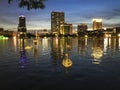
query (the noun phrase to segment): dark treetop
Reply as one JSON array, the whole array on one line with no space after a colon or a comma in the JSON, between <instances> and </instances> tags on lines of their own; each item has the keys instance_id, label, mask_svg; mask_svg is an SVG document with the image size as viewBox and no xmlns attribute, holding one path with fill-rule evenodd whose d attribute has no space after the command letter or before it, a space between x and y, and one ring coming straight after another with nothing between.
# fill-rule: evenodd
<instances>
[{"instance_id":1,"label":"dark treetop","mask_svg":"<svg viewBox=\"0 0 120 90\"><path fill-rule=\"evenodd\" d=\"M45 7L44 2L47 0L8 0L8 2L9 4L14 1L17 1L18 3L18 5L20 8L25 7L28 9L26 10L37 9L44 9Z\"/></svg>"}]
</instances>

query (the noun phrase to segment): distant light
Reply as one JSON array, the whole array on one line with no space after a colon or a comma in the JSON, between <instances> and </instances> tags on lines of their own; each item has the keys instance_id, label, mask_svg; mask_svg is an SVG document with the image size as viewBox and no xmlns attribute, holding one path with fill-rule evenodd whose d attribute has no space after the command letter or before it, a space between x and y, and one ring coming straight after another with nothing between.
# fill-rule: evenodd
<instances>
[{"instance_id":1,"label":"distant light","mask_svg":"<svg viewBox=\"0 0 120 90\"><path fill-rule=\"evenodd\" d=\"M85 35L85 38L88 38L88 35Z\"/></svg>"},{"instance_id":2,"label":"distant light","mask_svg":"<svg viewBox=\"0 0 120 90\"><path fill-rule=\"evenodd\" d=\"M100 59L103 55L103 51L100 49L102 48L96 47L93 49L93 53L91 54L94 58L95 59Z\"/></svg>"},{"instance_id":3,"label":"distant light","mask_svg":"<svg viewBox=\"0 0 120 90\"><path fill-rule=\"evenodd\" d=\"M93 18L93 21L100 22L102 22L102 19Z\"/></svg>"},{"instance_id":4,"label":"distant light","mask_svg":"<svg viewBox=\"0 0 120 90\"><path fill-rule=\"evenodd\" d=\"M105 34L106 39L107 38L110 38L111 36L111 34Z\"/></svg>"},{"instance_id":5,"label":"distant light","mask_svg":"<svg viewBox=\"0 0 120 90\"><path fill-rule=\"evenodd\" d=\"M9 38L2 35L0 35L0 40L3 39L7 39Z\"/></svg>"},{"instance_id":6,"label":"distant light","mask_svg":"<svg viewBox=\"0 0 120 90\"><path fill-rule=\"evenodd\" d=\"M8 38L9 37L4 37L2 38L7 40Z\"/></svg>"},{"instance_id":7,"label":"distant light","mask_svg":"<svg viewBox=\"0 0 120 90\"><path fill-rule=\"evenodd\" d=\"M120 37L120 34L118 34L118 37Z\"/></svg>"},{"instance_id":8,"label":"distant light","mask_svg":"<svg viewBox=\"0 0 120 90\"><path fill-rule=\"evenodd\" d=\"M13 36L13 39L16 39L16 36Z\"/></svg>"},{"instance_id":9,"label":"distant light","mask_svg":"<svg viewBox=\"0 0 120 90\"><path fill-rule=\"evenodd\" d=\"M3 39L4 36L2 35L0 35L0 40Z\"/></svg>"},{"instance_id":10,"label":"distant light","mask_svg":"<svg viewBox=\"0 0 120 90\"><path fill-rule=\"evenodd\" d=\"M107 30L106 26L105 28L104 26L104 30Z\"/></svg>"},{"instance_id":11,"label":"distant light","mask_svg":"<svg viewBox=\"0 0 120 90\"><path fill-rule=\"evenodd\" d=\"M20 15L19 17L26 17L24 15Z\"/></svg>"}]
</instances>

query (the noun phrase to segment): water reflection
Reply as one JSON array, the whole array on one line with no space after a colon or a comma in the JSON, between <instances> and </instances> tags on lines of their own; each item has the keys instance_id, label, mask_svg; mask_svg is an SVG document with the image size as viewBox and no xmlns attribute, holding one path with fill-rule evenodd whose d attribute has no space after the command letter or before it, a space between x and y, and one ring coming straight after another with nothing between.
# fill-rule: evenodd
<instances>
[{"instance_id":1,"label":"water reflection","mask_svg":"<svg viewBox=\"0 0 120 90\"><path fill-rule=\"evenodd\" d=\"M117 42L116 38L111 38L111 48L114 50L116 50L117 46L117 44L116 46Z\"/></svg>"},{"instance_id":2,"label":"water reflection","mask_svg":"<svg viewBox=\"0 0 120 90\"><path fill-rule=\"evenodd\" d=\"M17 37L15 36L14 35L13 39L12 39L15 50L16 52L17 48Z\"/></svg>"},{"instance_id":3,"label":"water reflection","mask_svg":"<svg viewBox=\"0 0 120 90\"><path fill-rule=\"evenodd\" d=\"M51 58L53 59L53 63L56 63L57 59L58 61L62 60L66 50L71 51L72 49L72 38L66 38L68 37L64 38L66 37L60 38L56 37L58 38L53 38L51 41ZM67 45L66 46L66 44L67 44Z\"/></svg>"},{"instance_id":4,"label":"water reflection","mask_svg":"<svg viewBox=\"0 0 120 90\"><path fill-rule=\"evenodd\" d=\"M116 38L116 50L119 50L120 48L119 47L119 42L120 44L119 39L120 38Z\"/></svg>"},{"instance_id":5,"label":"water reflection","mask_svg":"<svg viewBox=\"0 0 120 90\"><path fill-rule=\"evenodd\" d=\"M55 67L59 62L58 63L59 59L58 61L59 58L59 50L60 52L59 47L59 39L57 38L53 38L51 44L51 53L52 63Z\"/></svg>"},{"instance_id":6,"label":"water reflection","mask_svg":"<svg viewBox=\"0 0 120 90\"><path fill-rule=\"evenodd\" d=\"M44 52L48 50L45 49L48 49L48 38L43 38L42 41L42 48Z\"/></svg>"},{"instance_id":7,"label":"water reflection","mask_svg":"<svg viewBox=\"0 0 120 90\"><path fill-rule=\"evenodd\" d=\"M38 64L39 53L38 48L34 48L34 55L36 64Z\"/></svg>"},{"instance_id":8,"label":"water reflection","mask_svg":"<svg viewBox=\"0 0 120 90\"><path fill-rule=\"evenodd\" d=\"M94 38L96 37L90 38L76 38L74 39L70 37L66 37L58 38L60 37L56 37L54 38L43 38L41 39L42 43L36 48L33 48L33 54L35 58L36 63L38 63L39 51L39 49L43 49L41 51L41 55L49 55L50 53L50 57L52 62L53 68L60 67L60 65L63 65L65 69L66 67L62 63L63 60L67 53L68 55L68 59L71 59L73 51L80 56L81 60L87 59L86 58L86 57L90 59L92 64L100 64L102 62L102 58L104 58L104 56L111 52L116 51L120 49L120 38L113 38L115 37L107 38ZM25 44L29 42L28 40L19 40L19 44L21 56L26 56L24 48ZM78 49L78 52L76 52L76 49ZM76 39L77 41L79 43L76 43ZM68 70L67 68L66 72ZM22 53L21 51L22 49ZM75 56L77 55L73 55ZM73 49L74 47L74 50ZM30 54L30 51L29 52Z\"/></svg>"},{"instance_id":9,"label":"water reflection","mask_svg":"<svg viewBox=\"0 0 120 90\"><path fill-rule=\"evenodd\" d=\"M20 50L24 50L26 41L25 39L17 39L18 43L18 46Z\"/></svg>"},{"instance_id":10,"label":"water reflection","mask_svg":"<svg viewBox=\"0 0 120 90\"><path fill-rule=\"evenodd\" d=\"M111 47L111 38L104 38L104 55L106 55L106 54Z\"/></svg>"},{"instance_id":11,"label":"water reflection","mask_svg":"<svg viewBox=\"0 0 120 90\"><path fill-rule=\"evenodd\" d=\"M6 83L1 83L3 87L4 86L8 85L8 89L13 83L13 89L15 85L16 86L19 86L19 84L23 84L21 86L27 90L31 89L26 87L26 85L28 85L27 87L35 82L37 82L34 84L36 84L34 88L39 89L43 88L45 88L40 86L44 81L45 82L42 86L47 86L47 85L51 83L51 87L53 86L54 82L61 83L65 84L67 83L76 87L74 83L74 82L78 81L77 86L80 85L79 83L80 81L82 85L86 86L86 82L91 82L91 80L96 79L92 82L95 83L97 80L98 82L96 85L100 85L102 82L99 83L100 79L101 80L105 81L102 86L106 85L106 81L110 81L111 82L114 81L115 83L118 78L119 79L120 72L119 68L120 64L120 38L117 38L117 39L113 37L109 38L93 38L95 37L87 38L72 38L66 37L62 38L45 38L47 39L41 38L41 42L42 41L38 47L39 48L34 48L30 50L25 50L24 47L26 43L28 43L33 44L32 40L33 39L19 40L17 44L20 47L17 47L18 54L19 52L19 57L17 57L16 52L12 52L5 47L13 48L16 47L10 39L6 41L0 41L0 48L1 54L0 60L1 60L0 64L1 68L1 80L5 82ZM22 68L22 72L25 70L25 72L21 74L21 69L16 68L16 65L19 65L20 68ZM12 79L11 77L9 78L7 74L13 74L13 75ZM67 61L69 58L72 62L72 64ZM70 76L67 78L69 79L66 83L66 76ZM35 59L37 64L37 65L40 64L36 68ZM9 81L13 81L12 84L7 82ZM75 81L71 84L69 83L72 83L68 81ZM51 80L55 80L52 83L51 82ZM94 84L93 86L89 85L90 87L94 87ZM39 58L40 59L39 64L38 62ZM93 65L95 64L101 64L99 65ZM113 85L116 86L116 83ZM63 59L65 59L64 63ZM18 90L18 88L14 89ZM45 83L48 82L47 84ZM37 88L36 87L37 84Z\"/></svg>"},{"instance_id":12,"label":"water reflection","mask_svg":"<svg viewBox=\"0 0 120 90\"><path fill-rule=\"evenodd\" d=\"M120 37L118 40L119 43L118 46L120 50Z\"/></svg>"},{"instance_id":13,"label":"water reflection","mask_svg":"<svg viewBox=\"0 0 120 90\"><path fill-rule=\"evenodd\" d=\"M78 38L78 54L81 55L81 56L86 54L85 51L86 51L87 43L87 38Z\"/></svg>"},{"instance_id":14,"label":"water reflection","mask_svg":"<svg viewBox=\"0 0 120 90\"><path fill-rule=\"evenodd\" d=\"M93 57L92 62L94 64L100 64L101 60L101 59L103 56L103 47L104 39L103 38L97 39L98 38L93 38L92 52L91 55Z\"/></svg>"},{"instance_id":15,"label":"water reflection","mask_svg":"<svg viewBox=\"0 0 120 90\"><path fill-rule=\"evenodd\" d=\"M99 47L94 47L91 55L92 55L93 58L92 63L95 64L100 64L101 60L101 59L103 56L103 52L101 48Z\"/></svg>"},{"instance_id":16,"label":"water reflection","mask_svg":"<svg viewBox=\"0 0 120 90\"><path fill-rule=\"evenodd\" d=\"M20 57L19 55L20 59L19 60L20 68L25 68L27 64L27 60L26 62L27 58L25 48L25 43L24 39L18 39L20 48L19 51Z\"/></svg>"},{"instance_id":17,"label":"water reflection","mask_svg":"<svg viewBox=\"0 0 120 90\"><path fill-rule=\"evenodd\" d=\"M72 49L72 38L68 37L64 37L60 38L56 37L58 38L53 38L51 44L51 55L53 67L56 68L62 64L64 66L65 72L68 71L68 67L72 66L72 61L68 58L69 54L69 51L73 50Z\"/></svg>"},{"instance_id":18,"label":"water reflection","mask_svg":"<svg viewBox=\"0 0 120 90\"><path fill-rule=\"evenodd\" d=\"M120 38L116 37L111 37L113 38L104 38L104 53L106 56L107 52L108 52L112 50L113 51L119 50L120 48Z\"/></svg>"},{"instance_id":19,"label":"water reflection","mask_svg":"<svg viewBox=\"0 0 120 90\"><path fill-rule=\"evenodd\" d=\"M84 88L87 84L89 88L98 88L105 89L104 86L107 89L110 89L118 87L119 89L120 73L120 38L110 37L112 38L71 38L65 37L67 38L54 38L50 39L46 38L48 40L42 40L44 38L40 38L42 42L38 48L34 48L30 50L24 50L24 44L32 42L32 40L25 40L25 42L20 42L21 44L20 48L18 48L19 56L19 60L16 54L17 53L10 50L9 49L9 48L13 48L15 47L11 41L10 39L5 41L0 41L1 53L0 61L1 79L0 77L1 82L1 86L3 86L2 90L7 90L8 88L18 90L21 88L28 90L32 89L35 90L39 90L43 88L45 89L52 88L53 90L56 88L53 86L60 86L63 90L65 85L70 86L68 89L75 88ZM62 61L65 55L66 52L68 55L68 59L72 60L72 64L66 64L71 67L65 67L66 65L65 63L63 67ZM35 60L38 60L38 58L40 59L38 64L40 65L36 67ZM79 49L79 53L80 59L78 56L78 47ZM20 68L17 68L16 65L19 65ZM45 49L45 52L41 51ZM7 88L3 88L5 87L7 84ZM78 42L79 40L79 43L75 43ZM44 44L46 43L47 45ZM93 65L96 64L98 65ZM49 87L44 87L47 86Z\"/></svg>"},{"instance_id":20,"label":"water reflection","mask_svg":"<svg viewBox=\"0 0 120 90\"><path fill-rule=\"evenodd\" d=\"M20 50L20 59L19 60L20 68L25 68L27 64L26 59L27 61L27 58L25 50Z\"/></svg>"}]
</instances>

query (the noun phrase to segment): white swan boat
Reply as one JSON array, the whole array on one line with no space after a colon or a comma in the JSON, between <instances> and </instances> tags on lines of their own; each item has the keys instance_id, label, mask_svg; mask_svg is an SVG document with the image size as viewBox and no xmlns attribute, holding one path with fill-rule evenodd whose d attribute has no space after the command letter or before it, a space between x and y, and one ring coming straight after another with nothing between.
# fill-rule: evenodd
<instances>
[{"instance_id":1,"label":"white swan boat","mask_svg":"<svg viewBox=\"0 0 120 90\"><path fill-rule=\"evenodd\" d=\"M30 46L26 46L25 49L27 50L33 48L33 46L31 44Z\"/></svg>"},{"instance_id":2,"label":"white swan boat","mask_svg":"<svg viewBox=\"0 0 120 90\"><path fill-rule=\"evenodd\" d=\"M62 65L67 68L68 67L72 66L72 59L71 61L68 57L68 53L65 53L65 56L62 62Z\"/></svg>"}]
</instances>

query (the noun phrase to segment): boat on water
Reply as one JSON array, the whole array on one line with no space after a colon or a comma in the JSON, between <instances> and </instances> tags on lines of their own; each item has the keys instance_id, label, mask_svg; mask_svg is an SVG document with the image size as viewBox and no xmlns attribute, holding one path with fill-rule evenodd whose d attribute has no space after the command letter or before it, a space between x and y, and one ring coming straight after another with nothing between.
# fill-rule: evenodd
<instances>
[{"instance_id":1,"label":"boat on water","mask_svg":"<svg viewBox=\"0 0 120 90\"><path fill-rule=\"evenodd\" d=\"M71 66L72 66L72 59L71 61L68 57L68 53L65 53L65 57L63 58L62 65L67 68Z\"/></svg>"},{"instance_id":2,"label":"boat on water","mask_svg":"<svg viewBox=\"0 0 120 90\"><path fill-rule=\"evenodd\" d=\"M38 46L39 42L37 32L36 33L36 37L37 38L33 39L33 44L34 46Z\"/></svg>"},{"instance_id":3,"label":"boat on water","mask_svg":"<svg viewBox=\"0 0 120 90\"><path fill-rule=\"evenodd\" d=\"M27 50L33 48L33 46L31 44L30 46L26 46L25 49Z\"/></svg>"}]
</instances>

